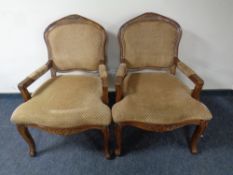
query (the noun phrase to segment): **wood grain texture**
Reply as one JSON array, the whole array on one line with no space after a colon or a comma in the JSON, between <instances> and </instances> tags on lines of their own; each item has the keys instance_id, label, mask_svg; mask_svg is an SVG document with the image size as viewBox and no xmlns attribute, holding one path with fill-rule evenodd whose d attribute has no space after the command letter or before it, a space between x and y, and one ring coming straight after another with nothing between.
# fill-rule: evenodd
<instances>
[{"instance_id":1,"label":"wood grain texture","mask_svg":"<svg viewBox=\"0 0 233 175\"><path fill-rule=\"evenodd\" d=\"M106 48L107 37L106 32L102 26L91 20L78 15L72 15L65 17L49 25L46 29L44 34L44 38L47 45L49 61L45 64L47 66L47 70L42 72L39 72L37 76L37 74L32 74L37 78L33 79L28 77L18 84L18 87L25 102L33 98L29 92L27 88L33 83L41 76L49 70L51 71L51 77L56 77L58 71L59 72L66 72L73 71L75 70L59 71L55 66L51 57L51 48L48 42L48 32L53 29L60 25L67 24L69 24L81 22L86 22L88 23L104 30L106 39L105 40L103 52L104 52L104 60L100 60L99 64L106 64L106 51L105 46ZM106 158L110 158L108 141L109 143L109 131L108 126L91 125L87 125L74 128L53 128L44 126L40 126L33 124L26 124L24 125L17 125L17 128L19 133L29 146L29 152L31 156L34 156L36 152L35 144L32 137L29 132L27 128L30 127L36 128L47 132L53 134L64 135L68 135L75 134L86 131L92 129L96 129L101 131L103 135L104 141L104 150L105 156ZM106 104L108 104L108 81L107 77L103 77L101 78L103 94L102 95L102 101ZM83 70L89 72L91 72L87 70Z\"/></svg>"},{"instance_id":2,"label":"wood grain texture","mask_svg":"<svg viewBox=\"0 0 233 175\"><path fill-rule=\"evenodd\" d=\"M118 123L116 123L115 132L116 144L115 153L117 156L121 155L122 149L122 133L123 127L127 126L131 126L139 128L144 130L158 132L164 132L171 131L178 128L188 125L196 125L197 128L192 137L191 144L190 148L192 153L197 153L197 146L198 140L200 136L204 131L207 126L208 121L198 120L191 120L180 123L166 124L168 125L162 124L155 124L138 122L134 121L130 121ZM176 45L176 51L174 57L174 63L168 68L169 72L175 75L177 67L182 69L182 66L178 66L178 63L181 62L178 58L178 49L181 36L182 32L180 25L171 19L155 13L145 13L129 21L122 25L119 32L118 37L120 45L120 63L126 63L125 53L125 49L123 34L127 27L131 24L135 22L147 20L154 21L160 20L171 24L177 27L178 35L178 39ZM195 73L186 75L195 85L195 87L191 95L195 99L199 100L200 93L204 83L204 81ZM116 93L116 102L119 102L123 97L123 84L125 76L117 76L115 81ZM154 69L159 70L167 69L162 67L139 67L132 70ZM182 63L187 70L181 70L184 74L192 72L186 64Z\"/></svg>"},{"instance_id":3,"label":"wood grain texture","mask_svg":"<svg viewBox=\"0 0 233 175\"><path fill-rule=\"evenodd\" d=\"M36 150L35 143L31 135L28 130L28 128L24 125L16 125L18 131L27 144L28 144L29 148L29 155L33 157L36 155Z\"/></svg>"},{"instance_id":4,"label":"wood grain texture","mask_svg":"<svg viewBox=\"0 0 233 175\"><path fill-rule=\"evenodd\" d=\"M20 91L23 98L25 102L29 100L30 98L31 100L31 95L28 90L27 87L28 87L33 83L44 74L52 67L52 60L50 60L45 64L47 68L47 70L42 73L38 73L39 75L34 79L27 77L22 81L18 84L18 88Z\"/></svg>"},{"instance_id":5,"label":"wood grain texture","mask_svg":"<svg viewBox=\"0 0 233 175\"><path fill-rule=\"evenodd\" d=\"M123 95L123 83L124 77L123 77L117 76L119 77L116 77L115 87L116 93L116 98L115 96L116 102L118 102L122 99Z\"/></svg>"},{"instance_id":6,"label":"wood grain texture","mask_svg":"<svg viewBox=\"0 0 233 175\"><path fill-rule=\"evenodd\" d=\"M196 128L196 129L193 134L190 144L190 149L192 154L197 154L198 152L198 150L197 145L201 135L202 135L207 127L208 123L208 121L201 121L200 123Z\"/></svg>"},{"instance_id":7,"label":"wood grain texture","mask_svg":"<svg viewBox=\"0 0 233 175\"><path fill-rule=\"evenodd\" d=\"M119 122L118 124L115 124L115 142L116 140L115 154L116 156L120 156L122 152L122 126Z\"/></svg>"},{"instance_id":8,"label":"wood grain texture","mask_svg":"<svg viewBox=\"0 0 233 175\"><path fill-rule=\"evenodd\" d=\"M36 150L35 143L28 129L28 127L35 128L45 131L51 134L62 135L64 136L76 134L87 131L88 130L93 130L93 129L101 131L103 135L103 142L104 154L106 159L110 159L111 157L110 151L109 148L109 140L110 134L108 126L91 125L87 125L74 128L54 128L42 126L40 126L33 124L30 124L26 125L16 125L18 131L29 147L29 153L32 157L36 155Z\"/></svg>"},{"instance_id":9,"label":"wood grain texture","mask_svg":"<svg viewBox=\"0 0 233 175\"><path fill-rule=\"evenodd\" d=\"M195 72L191 70L192 69L188 67L190 66L188 66L176 57L175 60L175 64L178 65L180 63L182 63L184 66L185 64L186 69L190 69L190 71L188 72L194 72L191 74L187 74L185 70L183 70L183 67L178 66L176 67L182 71L180 72L183 72L187 77L188 78L195 84L194 90L192 92L192 97L198 100L200 99L200 93L204 84L204 82L200 76L198 76Z\"/></svg>"},{"instance_id":10,"label":"wood grain texture","mask_svg":"<svg viewBox=\"0 0 233 175\"><path fill-rule=\"evenodd\" d=\"M122 134L123 128L127 126L131 126L148 131L157 132L165 132L172 131L179 128L183 127L187 125L196 125L196 129L193 134L190 143L190 150L192 154L197 154L198 152L197 145L201 135L202 135L207 127L207 125L209 121L197 120L189 120L191 121L186 121L181 123L171 124L166 125L154 124L138 122L133 121L123 122L115 124L115 138L116 142L115 153L116 156L120 156L122 152Z\"/></svg>"},{"instance_id":11,"label":"wood grain texture","mask_svg":"<svg viewBox=\"0 0 233 175\"><path fill-rule=\"evenodd\" d=\"M103 146L104 144L104 151L105 157L106 159L110 159L111 157L109 145L110 140L110 136L109 127L104 127L102 130L104 142Z\"/></svg>"},{"instance_id":12,"label":"wood grain texture","mask_svg":"<svg viewBox=\"0 0 233 175\"><path fill-rule=\"evenodd\" d=\"M97 125L85 125L77 127L69 128L53 128L45 126L41 126L34 124L28 124L27 127L36 128L47 132L51 134L62 135L64 136L76 134L87 131L87 130L91 130L95 129L97 130L101 130L106 127L105 126Z\"/></svg>"}]
</instances>

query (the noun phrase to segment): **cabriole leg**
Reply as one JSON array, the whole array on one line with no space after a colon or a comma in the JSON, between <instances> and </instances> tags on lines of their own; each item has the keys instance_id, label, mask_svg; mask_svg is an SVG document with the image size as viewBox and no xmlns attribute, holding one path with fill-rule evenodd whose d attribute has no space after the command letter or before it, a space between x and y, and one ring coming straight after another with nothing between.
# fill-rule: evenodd
<instances>
[{"instance_id":1,"label":"cabriole leg","mask_svg":"<svg viewBox=\"0 0 233 175\"><path fill-rule=\"evenodd\" d=\"M25 140L29 147L29 152L30 156L34 157L36 154L35 142L34 141L30 133L29 132L27 127L23 125L16 125L18 131L24 140Z\"/></svg>"},{"instance_id":2,"label":"cabriole leg","mask_svg":"<svg viewBox=\"0 0 233 175\"><path fill-rule=\"evenodd\" d=\"M122 126L120 124L116 124L115 129L116 144L115 153L116 156L120 156L122 151Z\"/></svg>"},{"instance_id":3,"label":"cabriole leg","mask_svg":"<svg viewBox=\"0 0 233 175\"><path fill-rule=\"evenodd\" d=\"M109 139L110 141L109 137L110 139L109 135L110 137L109 127L105 127L102 129L104 141L104 151L105 157L106 159L110 159L111 157L109 149Z\"/></svg>"},{"instance_id":4,"label":"cabriole leg","mask_svg":"<svg viewBox=\"0 0 233 175\"><path fill-rule=\"evenodd\" d=\"M197 154L198 152L198 150L197 145L199 140L201 136L204 132L207 126L208 122L207 121L203 121L200 123L201 124L197 126L192 136L190 145L191 153L193 154Z\"/></svg>"}]
</instances>

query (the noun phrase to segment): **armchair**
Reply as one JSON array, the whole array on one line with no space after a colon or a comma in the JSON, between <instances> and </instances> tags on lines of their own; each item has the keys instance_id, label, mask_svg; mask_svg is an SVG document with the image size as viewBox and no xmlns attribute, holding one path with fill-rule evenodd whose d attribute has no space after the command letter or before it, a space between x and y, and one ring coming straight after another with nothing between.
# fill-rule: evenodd
<instances>
[{"instance_id":1,"label":"armchair","mask_svg":"<svg viewBox=\"0 0 233 175\"><path fill-rule=\"evenodd\" d=\"M191 152L194 154L198 152L197 148L197 144L200 136L204 131L212 117L206 106L199 101L199 96L204 82L194 71L178 59L178 47L182 32L180 26L174 21L166 17L153 13L146 13L125 23L121 28L119 32L119 37L121 52L120 61L120 65L117 71L115 84L116 88L116 103L112 109L112 114L115 125L116 145L115 154L119 156L122 151L122 131L125 125L131 126L143 129L149 131L161 132L170 131L188 125L196 125L197 127L191 139L190 146ZM194 90L191 90L175 76L177 68L189 78L195 85ZM141 71L149 69L151 71Z\"/></svg>"},{"instance_id":2,"label":"armchair","mask_svg":"<svg viewBox=\"0 0 233 175\"><path fill-rule=\"evenodd\" d=\"M29 146L29 154L35 157L36 150L34 141L28 129L30 127L37 128L54 134L65 135L75 134L81 132L91 129L96 129L102 132L104 140L104 147L105 157L110 159L109 148L109 125L111 122L111 113L108 105L108 76L105 64L105 55L106 33L103 27L93 21L78 15L72 15L61 19L53 23L45 30L44 37L47 45L49 61L43 66L31 74L18 85L20 91L24 99L25 103L21 104L12 114L11 120L16 126L20 134ZM27 89L30 85L48 71L51 71L51 78L44 83L31 95ZM78 70L93 72L92 74L72 75L57 75L57 72L65 73Z\"/></svg>"}]
</instances>

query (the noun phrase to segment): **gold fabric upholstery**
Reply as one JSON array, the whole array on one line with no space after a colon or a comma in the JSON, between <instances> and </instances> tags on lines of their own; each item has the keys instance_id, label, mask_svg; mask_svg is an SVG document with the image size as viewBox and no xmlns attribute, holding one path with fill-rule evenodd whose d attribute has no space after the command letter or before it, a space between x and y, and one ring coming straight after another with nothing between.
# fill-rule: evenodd
<instances>
[{"instance_id":1,"label":"gold fabric upholstery","mask_svg":"<svg viewBox=\"0 0 233 175\"><path fill-rule=\"evenodd\" d=\"M35 80L37 79L42 75L49 70L49 66L48 65L44 65L42 66L35 71L30 74L27 78L29 78Z\"/></svg>"},{"instance_id":2,"label":"gold fabric upholstery","mask_svg":"<svg viewBox=\"0 0 233 175\"><path fill-rule=\"evenodd\" d=\"M107 73L107 69L105 65L104 64L100 64L99 67L99 73L101 78L107 78L108 74Z\"/></svg>"},{"instance_id":3,"label":"gold fabric upholstery","mask_svg":"<svg viewBox=\"0 0 233 175\"><path fill-rule=\"evenodd\" d=\"M121 63L119 66L118 70L117 71L116 76L124 77L125 76L127 72L127 68L125 63Z\"/></svg>"},{"instance_id":4,"label":"gold fabric upholstery","mask_svg":"<svg viewBox=\"0 0 233 175\"><path fill-rule=\"evenodd\" d=\"M89 70L97 70L100 60L104 60L105 35L105 31L100 27L87 21L77 22L73 21L75 22L59 25L55 27L48 33L48 37L49 47L51 50L51 60L52 58L57 69L62 70L82 69Z\"/></svg>"},{"instance_id":5,"label":"gold fabric upholstery","mask_svg":"<svg viewBox=\"0 0 233 175\"><path fill-rule=\"evenodd\" d=\"M56 78L52 78L47 81L33 94L32 99L20 105L14 112L10 120L16 124L32 124L49 127L58 128L69 128L76 127L84 125L101 125L106 126L110 124L111 120L111 115L110 110L108 106L102 103L101 99L102 93L102 89L101 80L99 77L82 75L83 76L65 76L61 76Z\"/></svg>"},{"instance_id":6,"label":"gold fabric upholstery","mask_svg":"<svg viewBox=\"0 0 233 175\"><path fill-rule=\"evenodd\" d=\"M189 76L196 74L192 69L182 62L180 60L177 64L177 66L181 72L183 72L186 76L190 77Z\"/></svg>"},{"instance_id":7,"label":"gold fabric upholstery","mask_svg":"<svg viewBox=\"0 0 233 175\"><path fill-rule=\"evenodd\" d=\"M128 68L149 67L168 67L172 65L174 61L174 57L176 56L176 49L178 37L177 28L173 25L164 21L157 20L153 20L149 21L137 21L129 25L122 30L122 35L121 40L123 48L123 53L124 53L123 57L126 61Z\"/></svg>"},{"instance_id":8,"label":"gold fabric upholstery","mask_svg":"<svg viewBox=\"0 0 233 175\"><path fill-rule=\"evenodd\" d=\"M127 75L124 81L124 98L119 102L114 105L112 109L112 113L114 122L121 122L132 121L155 124L172 124L179 123L187 121L196 120L211 120L211 115L205 105L196 100L191 97L191 91L179 80L173 75L166 73L153 73L135 73Z\"/></svg>"}]
</instances>

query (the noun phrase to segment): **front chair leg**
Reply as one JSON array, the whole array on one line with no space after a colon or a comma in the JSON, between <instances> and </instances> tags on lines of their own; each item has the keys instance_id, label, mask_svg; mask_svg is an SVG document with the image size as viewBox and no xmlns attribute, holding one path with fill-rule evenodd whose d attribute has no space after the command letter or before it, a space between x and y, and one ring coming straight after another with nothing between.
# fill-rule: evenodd
<instances>
[{"instance_id":1,"label":"front chair leg","mask_svg":"<svg viewBox=\"0 0 233 175\"><path fill-rule=\"evenodd\" d=\"M27 127L23 125L16 125L18 131L22 137L27 143L29 147L29 152L30 156L34 157L36 154L35 142L34 141L30 133L29 132Z\"/></svg>"},{"instance_id":2,"label":"front chair leg","mask_svg":"<svg viewBox=\"0 0 233 175\"><path fill-rule=\"evenodd\" d=\"M200 123L201 124L197 126L195 131L194 132L192 136L190 145L191 153L193 154L197 154L198 152L198 150L197 145L199 140L201 136L201 134L202 136L204 132L207 127L208 122L207 121L203 121Z\"/></svg>"},{"instance_id":3,"label":"front chair leg","mask_svg":"<svg viewBox=\"0 0 233 175\"><path fill-rule=\"evenodd\" d=\"M104 151L105 157L106 159L110 159L111 157L109 149L109 140L110 136L109 131L109 127L107 127L109 126L105 127L102 129L104 142Z\"/></svg>"},{"instance_id":4,"label":"front chair leg","mask_svg":"<svg viewBox=\"0 0 233 175\"><path fill-rule=\"evenodd\" d=\"M115 153L116 156L120 156L122 151L122 126L120 124L116 124L115 129L116 144Z\"/></svg>"}]
</instances>

